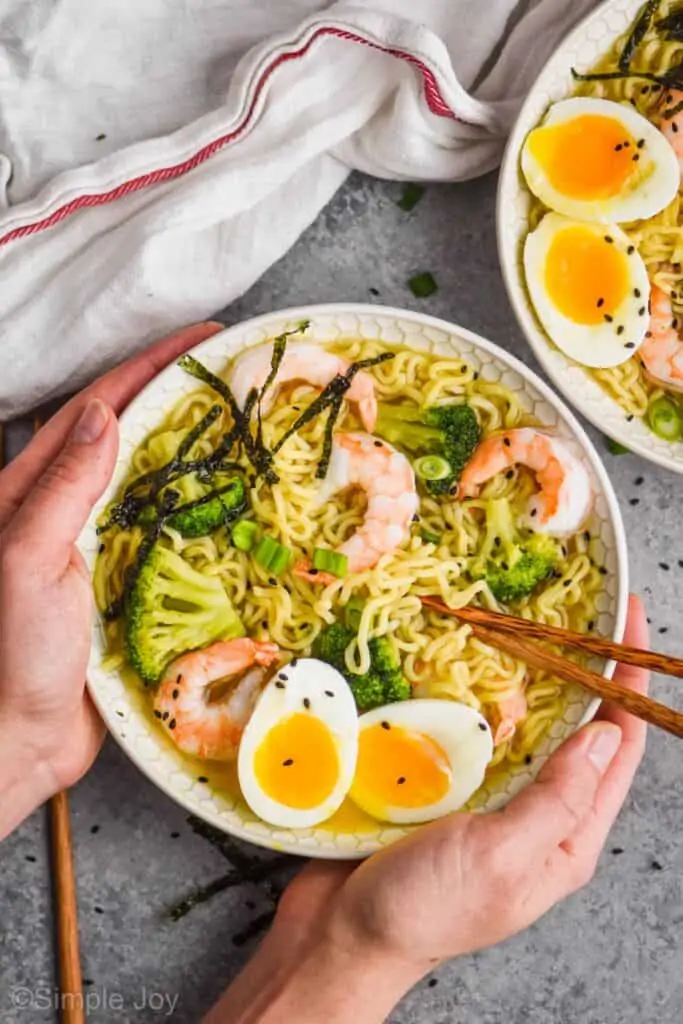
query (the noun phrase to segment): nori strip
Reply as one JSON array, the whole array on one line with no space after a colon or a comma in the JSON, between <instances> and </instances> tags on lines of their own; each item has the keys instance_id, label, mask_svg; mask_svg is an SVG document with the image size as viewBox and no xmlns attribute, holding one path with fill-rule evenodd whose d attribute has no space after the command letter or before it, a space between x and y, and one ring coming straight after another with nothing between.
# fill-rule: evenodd
<instances>
[{"instance_id":1,"label":"nori strip","mask_svg":"<svg viewBox=\"0 0 683 1024\"><path fill-rule=\"evenodd\" d=\"M330 409L325 427L322 452L321 458L316 471L316 478L320 479L324 479L327 473L332 452L333 436L333 429L342 407L343 397L343 393L335 398L330 405Z\"/></svg>"},{"instance_id":2,"label":"nori strip","mask_svg":"<svg viewBox=\"0 0 683 1024\"><path fill-rule=\"evenodd\" d=\"M639 15L635 22L631 33L625 43L617 65L622 72L630 69L630 63L636 50L643 40L660 5L660 0L648 0L641 10Z\"/></svg>"},{"instance_id":3,"label":"nori strip","mask_svg":"<svg viewBox=\"0 0 683 1024\"><path fill-rule=\"evenodd\" d=\"M656 22L656 27L659 33L668 41L683 42L683 4L675 8L666 16Z\"/></svg>"}]
</instances>

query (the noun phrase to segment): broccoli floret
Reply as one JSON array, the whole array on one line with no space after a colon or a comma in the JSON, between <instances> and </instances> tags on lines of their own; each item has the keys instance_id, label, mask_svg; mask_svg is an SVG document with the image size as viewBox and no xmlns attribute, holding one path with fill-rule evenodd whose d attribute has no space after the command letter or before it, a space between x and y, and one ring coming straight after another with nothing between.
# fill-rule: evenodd
<instances>
[{"instance_id":1,"label":"broccoli floret","mask_svg":"<svg viewBox=\"0 0 683 1024\"><path fill-rule=\"evenodd\" d=\"M323 629L314 642L312 655L330 664L344 675L352 691L359 711L363 712L379 706L408 699L411 694L410 685L403 675L399 662L389 640L385 637L373 638L369 643L371 666L367 673L361 674L351 673L345 663L345 652L355 637L355 631L338 622Z\"/></svg>"},{"instance_id":2,"label":"broccoli floret","mask_svg":"<svg viewBox=\"0 0 683 1024\"><path fill-rule=\"evenodd\" d=\"M146 684L155 684L169 662L182 653L199 648L219 639L226 640L245 635L245 630L219 578L199 573L177 553L156 543L152 548L134 582L125 602L125 643L129 660Z\"/></svg>"},{"instance_id":3,"label":"broccoli floret","mask_svg":"<svg viewBox=\"0 0 683 1024\"><path fill-rule=\"evenodd\" d=\"M530 533L526 538L517 530L509 503L506 499L495 499L488 503L485 535L482 547L469 569L472 579L485 579L496 600L507 604L517 601L531 593L537 585L548 578L552 574L560 559L559 543L547 535Z\"/></svg>"},{"instance_id":4,"label":"broccoli floret","mask_svg":"<svg viewBox=\"0 0 683 1024\"><path fill-rule=\"evenodd\" d=\"M468 404L449 404L419 409L380 403L375 433L413 456L439 455L449 463L451 471L440 480L425 480L425 486L429 493L436 496L447 494L460 477L464 467L471 457L480 439L481 431L475 412Z\"/></svg>"},{"instance_id":5,"label":"broccoli floret","mask_svg":"<svg viewBox=\"0 0 683 1024\"><path fill-rule=\"evenodd\" d=\"M234 519L242 513L246 506L246 493L243 480L236 476L222 481L216 480L211 490L197 481L186 487L183 504L190 504L194 506L178 512L169 519L169 525L180 532L184 538L194 538L208 535ZM196 492L190 497L186 496L192 491ZM218 491L212 498L212 491Z\"/></svg>"}]
</instances>

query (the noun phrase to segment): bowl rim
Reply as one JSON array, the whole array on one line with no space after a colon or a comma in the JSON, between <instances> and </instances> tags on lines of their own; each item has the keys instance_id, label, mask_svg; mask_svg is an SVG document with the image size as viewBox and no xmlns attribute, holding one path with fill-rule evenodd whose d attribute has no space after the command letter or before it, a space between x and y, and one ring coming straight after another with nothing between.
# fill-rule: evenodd
<instances>
[{"instance_id":1,"label":"bowl rim","mask_svg":"<svg viewBox=\"0 0 683 1024\"><path fill-rule=\"evenodd\" d=\"M186 351L201 357L202 350L216 344L217 339L228 333L255 330L279 321L310 319L314 325L316 316L365 315L386 317L414 323L443 332L457 340L461 338L476 349L486 352L507 369L515 371L551 405L565 424L590 464L607 507L607 519L613 532L616 569L613 639L618 642L623 639L628 606L629 582L628 548L620 507L609 476L592 441L570 408L537 373L516 357L475 332L449 321L416 311L368 303L343 302L303 305L276 310L233 323ZM221 831L254 845L272 850L315 859L358 860L369 856L373 851L326 847L302 848L286 841L276 843L268 837L227 828L224 820L210 808L189 807L183 795L153 769L113 726L113 712L90 678L92 670L99 667L102 656L93 642L86 678L87 689L110 735L130 760L152 784L187 812L201 818ZM144 386L118 418L124 428L127 419L136 417L138 407L143 406L147 395L159 386L160 379L173 374L178 365L175 359ZM594 717L601 703L598 697L589 703L574 732ZM114 488L110 482L97 506L110 502ZM94 529L94 512L83 530L79 543ZM615 661L607 661L602 674L609 679L615 670ZM97 613L93 623L92 638L96 636L100 617ZM380 824L380 831L395 827Z\"/></svg>"},{"instance_id":2,"label":"bowl rim","mask_svg":"<svg viewBox=\"0 0 683 1024\"><path fill-rule=\"evenodd\" d=\"M521 149L527 134L538 122L538 118L530 119L529 110L535 107L537 94L546 76L565 51L582 42L590 26L612 8L623 7L625 3L633 6L633 17L642 5L642 0L605 0L582 18L557 46L543 65L530 88L516 117L508 138L501 163L496 192L496 237L499 263L508 298L522 333L544 371L568 403L605 435L625 446L631 452L652 463L679 474L683 474L683 456L675 457L648 447L628 429L628 421L624 418L624 427L606 426L600 419L599 408L595 409L592 404L569 396L561 368L546 356L554 350L554 345L536 321L517 255L504 237L504 219L502 212L513 194L518 194L523 188L519 181ZM590 377L587 368L565 356L566 361ZM611 396L603 391L603 401L623 411ZM572 93L568 92L561 98L570 98Z\"/></svg>"}]
</instances>

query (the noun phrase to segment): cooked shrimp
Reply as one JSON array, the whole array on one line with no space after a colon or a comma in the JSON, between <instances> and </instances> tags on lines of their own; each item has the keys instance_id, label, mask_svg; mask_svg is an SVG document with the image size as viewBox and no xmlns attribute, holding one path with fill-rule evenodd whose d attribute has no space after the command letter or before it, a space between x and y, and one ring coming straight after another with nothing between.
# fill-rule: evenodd
<instances>
[{"instance_id":1,"label":"cooked shrimp","mask_svg":"<svg viewBox=\"0 0 683 1024\"><path fill-rule=\"evenodd\" d=\"M671 117L662 116L660 123L660 129L671 145L678 158L679 164L683 174L683 108ZM677 90L667 90L663 95L664 113L676 107L683 102L683 91Z\"/></svg>"},{"instance_id":2,"label":"cooked shrimp","mask_svg":"<svg viewBox=\"0 0 683 1024\"><path fill-rule=\"evenodd\" d=\"M651 315L649 327L646 337L639 350L639 354L648 376L669 388L683 390L683 343L679 336L670 298L663 290L653 285L651 291Z\"/></svg>"},{"instance_id":3,"label":"cooked shrimp","mask_svg":"<svg viewBox=\"0 0 683 1024\"><path fill-rule=\"evenodd\" d=\"M347 361L315 344L304 342L295 342L288 345L275 378L262 403L262 410L265 415L272 406L278 386L300 379L322 389L337 376L346 374L350 366ZM270 371L273 345L264 345L249 349L236 359L231 371L229 382L238 405L243 409L250 391L262 388ZM375 427L377 416L377 400L375 394L373 377L360 370L354 377L345 397L358 406L359 415L365 429L372 433Z\"/></svg>"},{"instance_id":4,"label":"cooked shrimp","mask_svg":"<svg viewBox=\"0 0 683 1024\"><path fill-rule=\"evenodd\" d=\"M383 555L391 552L408 537L411 523L419 505L413 470L407 458L387 443L367 434L351 433L339 433L334 436L328 472L318 495L318 503L323 504L335 493L351 486L359 487L367 494L368 503L364 521L357 531L335 550L348 557L348 572L355 573L374 567ZM311 569L310 561L297 563L296 573L318 583L331 583L336 577Z\"/></svg>"},{"instance_id":5,"label":"cooked shrimp","mask_svg":"<svg viewBox=\"0 0 683 1024\"><path fill-rule=\"evenodd\" d=\"M494 733L494 745L498 746L512 738L516 731L517 724L526 717L528 709L527 701L523 692L519 691L498 703L497 708L497 723Z\"/></svg>"},{"instance_id":6,"label":"cooked shrimp","mask_svg":"<svg viewBox=\"0 0 683 1024\"><path fill-rule=\"evenodd\" d=\"M577 531L588 516L592 502L592 490L588 470L568 449L561 441L534 428L518 428L487 437L477 448L463 472L458 490L459 497L476 497L484 484L497 474L520 463L534 472L540 490L531 498L523 524L538 532L561 536Z\"/></svg>"},{"instance_id":7,"label":"cooked shrimp","mask_svg":"<svg viewBox=\"0 0 683 1024\"><path fill-rule=\"evenodd\" d=\"M243 638L217 642L208 647L181 655L168 666L154 700L154 714L169 729L169 735L180 749L187 753L204 759L231 760L236 757L241 736L256 703L264 680L263 668L278 660L279 650L277 644ZM212 700L211 684L225 681L229 684L229 678L238 675L240 679L227 695Z\"/></svg>"}]
</instances>

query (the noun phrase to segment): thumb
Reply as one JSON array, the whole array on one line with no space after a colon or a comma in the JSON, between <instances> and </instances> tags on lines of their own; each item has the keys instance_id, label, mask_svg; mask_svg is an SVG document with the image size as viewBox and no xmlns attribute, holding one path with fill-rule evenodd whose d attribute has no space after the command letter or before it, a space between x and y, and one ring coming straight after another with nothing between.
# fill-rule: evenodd
<instances>
[{"instance_id":1,"label":"thumb","mask_svg":"<svg viewBox=\"0 0 683 1024\"><path fill-rule=\"evenodd\" d=\"M53 462L42 475L24 501L3 536L3 541L12 541L28 562L58 574L65 570L72 556L72 548L85 524L96 501L100 497L111 478L118 450L118 424L111 408L100 400L94 398L86 406Z\"/></svg>"},{"instance_id":2,"label":"thumb","mask_svg":"<svg viewBox=\"0 0 683 1024\"><path fill-rule=\"evenodd\" d=\"M596 722L585 727L563 744L549 759L534 782L510 803L503 814L510 830L510 840L527 848L530 834L539 848L551 850L568 838L589 815L593 809L601 782L620 746L622 737L621 730L616 724Z\"/></svg>"}]
</instances>

